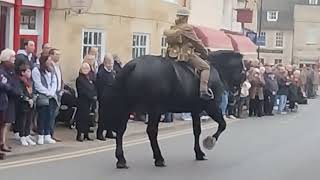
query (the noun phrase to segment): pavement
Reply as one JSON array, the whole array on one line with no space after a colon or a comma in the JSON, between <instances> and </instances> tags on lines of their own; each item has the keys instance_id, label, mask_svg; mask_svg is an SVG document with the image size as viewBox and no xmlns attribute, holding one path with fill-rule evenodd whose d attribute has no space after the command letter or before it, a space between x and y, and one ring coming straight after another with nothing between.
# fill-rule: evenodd
<instances>
[{"instance_id":1,"label":"pavement","mask_svg":"<svg viewBox=\"0 0 320 180\"><path fill-rule=\"evenodd\" d=\"M113 143L113 140L109 140L104 142L97 140L90 142L78 143L80 142L75 141L76 131L75 129L70 129L66 127L61 124L58 124L55 133L58 138L63 142L50 145L44 144L46 145L38 145L34 146L24 147L20 145L20 141L15 141L13 134L10 134L9 141L8 145L12 146L13 150L11 153L6 153L6 159L27 157L33 155L40 155L45 154L50 152L52 153L64 151L74 151L80 149L86 149L86 148L102 146L108 144ZM127 129L125 136L128 137L132 137L141 135L145 134L147 125L143 122L137 121L129 121ZM160 123L159 130L165 131L168 130L176 130L186 128L192 126L191 121L176 120L172 123ZM95 133L90 134L91 138L96 138Z\"/></svg>"},{"instance_id":2,"label":"pavement","mask_svg":"<svg viewBox=\"0 0 320 180\"><path fill-rule=\"evenodd\" d=\"M130 167L128 170L119 170L115 168L114 143L99 145L93 148L90 143L101 143L97 142L83 143L91 146L84 150L66 151L60 149L58 153L47 152L46 154L37 157L33 155L22 159L15 157L0 162L0 180L19 180L23 179L38 180L42 179L51 180L64 179L73 180L84 180L88 179L99 180L106 179L113 180L124 179L137 180L144 179L161 180L165 179L172 180L192 180L201 178L201 180L290 180L318 180L320 176L319 166L320 160L319 152L320 146L319 115L320 99L310 100L309 105L299 107L299 112L270 117L252 118L228 121L227 129L221 136L213 151L205 151L209 159L208 161L194 161L193 138L190 122L185 122L185 128L160 129L159 142L164 157L168 166L164 168L154 168L150 145L144 133L132 135L128 132L125 139L124 148L126 158ZM208 122L203 125L202 139L216 130L215 123Z\"/></svg>"}]
</instances>

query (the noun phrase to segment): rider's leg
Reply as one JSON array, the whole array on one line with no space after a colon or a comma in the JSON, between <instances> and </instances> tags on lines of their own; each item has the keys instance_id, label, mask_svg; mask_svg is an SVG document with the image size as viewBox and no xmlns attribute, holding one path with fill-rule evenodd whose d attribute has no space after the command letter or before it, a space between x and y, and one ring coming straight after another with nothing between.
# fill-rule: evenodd
<instances>
[{"instance_id":1,"label":"rider's leg","mask_svg":"<svg viewBox=\"0 0 320 180\"><path fill-rule=\"evenodd\" d=\"M192 55L190 55L189 62L192 66L200 71L201 71L200 78L200 93L203 94L203 93L207 94L208 92L208 84L210 73L210 68L209 64L198 56L194 54Z\"/></svg>"}]
</instances>

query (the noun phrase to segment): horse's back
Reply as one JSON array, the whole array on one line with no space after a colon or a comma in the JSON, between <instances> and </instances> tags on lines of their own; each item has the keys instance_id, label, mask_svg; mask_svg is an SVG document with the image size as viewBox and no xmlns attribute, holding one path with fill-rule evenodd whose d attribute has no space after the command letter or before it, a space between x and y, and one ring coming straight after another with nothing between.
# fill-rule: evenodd
<instances>
[{"instance_id":1,"label":"horse's back","mask_svg":"<svg viewBox=\"0 0 320 180\"><path fill-rule=\"evenodd\" d=\"M130 63L134 64L134 69L127 77L126 86L129 97L141 98L145 98L147 97L154 98L156 102L160 99L163 100L172 99L174 95L175 97L192 95L196 93L195 89L196 90L198 86L198 82L197 78L191 70L187 66L187 64L175 61L171 59L165 58L158 56L154 56L146 55L133 60Z\"/></svg>"}]
</instances>

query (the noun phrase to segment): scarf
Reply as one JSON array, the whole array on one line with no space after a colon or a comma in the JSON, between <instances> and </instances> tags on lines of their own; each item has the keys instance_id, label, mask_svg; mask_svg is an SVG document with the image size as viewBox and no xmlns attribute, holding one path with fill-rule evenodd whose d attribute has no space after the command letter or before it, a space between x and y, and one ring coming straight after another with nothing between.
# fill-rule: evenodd
<instances>
[{"instance_id":1,"label":"scarf","mask_svg":"<svg viewBox=\"0 0 320 180\"><path fill-rule=\"evenodd\" d=\"M30 95L31 95L33 91L32 88L33 88L32 85L32 81L31 80L26 78L26 77L21 76L20 79L24 84L24 86L25 86L27 91L29 94Z\"/></svg>"}]
</instances>

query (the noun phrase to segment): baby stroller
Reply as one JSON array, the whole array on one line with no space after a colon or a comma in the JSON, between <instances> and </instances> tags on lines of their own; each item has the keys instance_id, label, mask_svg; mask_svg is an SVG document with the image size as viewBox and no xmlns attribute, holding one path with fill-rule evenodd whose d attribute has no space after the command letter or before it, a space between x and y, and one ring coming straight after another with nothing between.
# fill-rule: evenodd
<instances>
[{"instance_id":1,"label":"baby stroller","mask_svg":"<svg viewBox=\"0 0 320 180\"><path fill-rule=\"evenodd\" d=\"M64 88L64 93L61 98L61 105L58 114L56 118L56 122L63 122L65 126L70 128L71 129L75 128L75 121L74 119L77 108L76 105L76 95L75 90L74 90L69 86L65 85Z\"/></svg>"}]
</instances>

